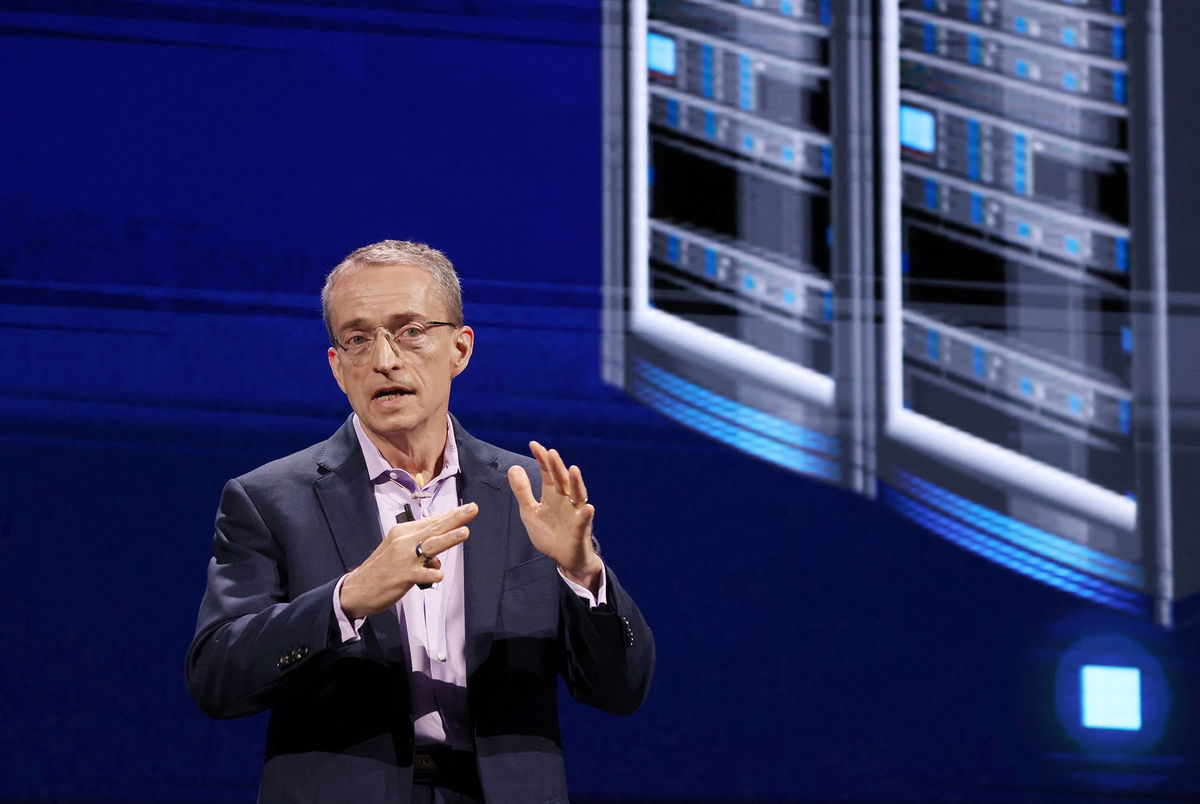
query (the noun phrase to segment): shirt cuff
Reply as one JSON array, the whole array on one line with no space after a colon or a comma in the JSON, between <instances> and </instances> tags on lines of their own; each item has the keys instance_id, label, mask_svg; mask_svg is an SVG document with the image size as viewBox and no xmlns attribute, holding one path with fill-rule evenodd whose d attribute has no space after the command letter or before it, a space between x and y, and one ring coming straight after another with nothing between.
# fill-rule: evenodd
<instances>
[{"instance_id":1,"label":"shirt cuff","mask_svg":"<svg viewBox=\"0 0 1200 804\"><path fill-rule=\"evenodd\" d=\"M593 595L589 589L577 583L571 579L558 567L559 574L573 592L578 596L585 599L589 604L592 609L607 603L607 572L606 568L602 573L601 578L601 583L597 594Z\"/></svg>"},{"instance_id":2,"label":"shirt cuff","mask_svg":"<svg viewBox=\"0 0 1200 804\"><path fill-rule=\"evenodd\" d=\"M343 610L340 603L340 591L347 576L343 575L338 581L334 588L332 602L335 615L339 628L342 644L360 640L359 630L366 618L358 618L352 622Z\"/></svg>"}]
</instances>

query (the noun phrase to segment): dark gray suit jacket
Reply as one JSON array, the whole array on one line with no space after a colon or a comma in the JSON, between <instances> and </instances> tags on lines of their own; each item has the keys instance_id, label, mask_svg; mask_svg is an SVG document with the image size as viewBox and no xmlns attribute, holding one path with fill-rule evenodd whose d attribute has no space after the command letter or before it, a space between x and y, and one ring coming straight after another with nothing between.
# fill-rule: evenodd
<instances>
[{"instance_id":1,"label":"dark gray suit jacket","mask_svg":"<svg viewBox=\"0 0 1200 804\"><path fill-rule=\"evenodd\" d=\"M408 802L411 788L413 741L406 649L394 608L367 618L358 641L342 645L331 602L336 579L362 562L380 542L381 533L370 481L350 419L329 440L254 470L226 484L217 517L213 559L185 669L189 690L203 711L214 717L236 717L271 709L260 802ZM462 473L461 497L480 506L464 548L468 700L485 798L497 802L558 802L567 800L557 711L556 676L562 675L573 698L613 713L632 713L647 695L654 664L653 637L636 606L612 573L608 572L608 610L591 610L560 578L553 563L530 544L504 473L516 462L524 466L539 489L537 463L470 437L454 420Z\"/></svg>"}]
</instances>

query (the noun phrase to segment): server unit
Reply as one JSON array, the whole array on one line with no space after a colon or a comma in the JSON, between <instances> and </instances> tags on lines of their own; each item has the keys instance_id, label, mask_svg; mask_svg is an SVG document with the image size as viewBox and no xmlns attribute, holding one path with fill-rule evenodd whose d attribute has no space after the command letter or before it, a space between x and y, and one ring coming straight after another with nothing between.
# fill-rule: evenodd
<instances>
[{"instance_id":1,"label":"server unit","mask_svg":"<svg viewBox=\"0 0 1200 804\"><path fill-rule=\"evenodd\" d=\"M849 103L863 116L872 112L855 91L833 90L835 72L854 70L852 49L835 43L833 33L852 4L824 0L784 0L754 4L702 0L652 1L608 5L608 235L605 376L664 414L730 444L792 470L862 489L870 487L870 472L863 406L871 388L868 335L854 306L870 296L855 285L864 272L847 267L860 250L843 248L845 229L858 223L870 177L851 175L871 165L833 142L848 138Z\"/></svg>"},{"instance_id":2,"label":"server unit","mask_svg":"<svg viewBox=\"0 0 1200 804\"><path fill-rule=\"evenodd\" d=\"M1198 330L1196 308L1171 303L1190 281L1183 266L1168 271L1168 215L1164 97L1186 100L1162 75L1164 52L1182 58L1189 46L1164 27L1160 0L877 0L871 3L663 1L609 5L606 377L673 418L770 461L862 491L967 549L1066 591L1170 625L1200 589L1200 557L1176 488L1197 478L1196 380L1171 338ZM1181 264L1197 237L1171 230Z\"/></svg>"}]
</instances>

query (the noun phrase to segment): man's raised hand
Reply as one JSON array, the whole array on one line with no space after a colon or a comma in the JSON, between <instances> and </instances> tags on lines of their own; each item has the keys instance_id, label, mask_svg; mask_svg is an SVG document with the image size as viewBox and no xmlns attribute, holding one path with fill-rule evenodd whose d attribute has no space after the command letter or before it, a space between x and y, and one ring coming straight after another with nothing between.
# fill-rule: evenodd
<instances>
[{"instance_id":1,"label":"man's raised hand","mask_svg":"<svg viewBox=\"0 0 1200 804\"><path fill-rule=\"evenodd\" d=\"M540 502L534 497L528 475L521 466L512 466L508 472L508 479L519 506L521 516L531 541L537 550L554 560L563 573L576 582L597 594L603 577L604 565L594 548L592 538L592 525L595 509L588 501L587 491L580 469L576 466L567 467L556 449L547 450L539 442L530 442L531 453L539 465L542 477L542 494Z\"/></svg>"}]
</instances>

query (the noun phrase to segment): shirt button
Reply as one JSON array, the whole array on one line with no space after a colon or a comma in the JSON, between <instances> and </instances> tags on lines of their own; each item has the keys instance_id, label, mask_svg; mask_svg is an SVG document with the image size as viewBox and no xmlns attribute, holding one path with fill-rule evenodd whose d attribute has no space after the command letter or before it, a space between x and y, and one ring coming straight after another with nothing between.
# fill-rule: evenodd
<instances>
[{"instance_id":1,"label":"shirt button","mask_svg":"<svg viewBox=\"0 0 1200 804\"><path fill-rule=\"evenodd\" d=\"M439 651L436 656L437 660L443 662L447 660L447 654L443 651Z\"/></svg>"},{"instance_id":2,"label":"shirt button","mask_svg":"<svg viewBox=\"0 0 1200 804\"><path fill-rule=\"evenodd\" d=\"M393 480L397 480L398 476L396 472L395 473L394 471L389 473L389 477Z\"/></svg>"}]
</instances>

